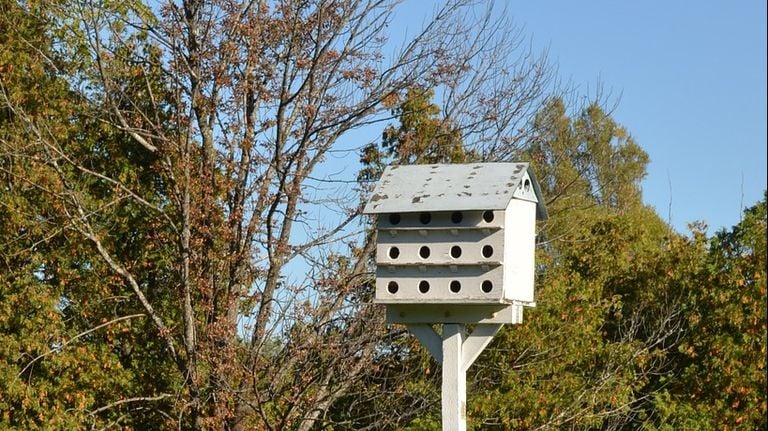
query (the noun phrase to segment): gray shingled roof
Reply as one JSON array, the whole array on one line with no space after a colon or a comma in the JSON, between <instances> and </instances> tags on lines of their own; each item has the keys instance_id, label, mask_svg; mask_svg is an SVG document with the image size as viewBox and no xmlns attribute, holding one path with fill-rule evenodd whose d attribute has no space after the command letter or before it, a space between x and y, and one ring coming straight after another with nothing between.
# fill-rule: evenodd
<instances>
[{"instance_id":1,"label":"gray shingled roof","mask_svg":"<svg viewBox=\"0 0 768 431\"><path fill-rule=\"evenodd\" d=\"M370 214L404 212L505 209L513 197L513 193L522 180L524 173L528 172L533 184L537 200L537 219L543 219L547 217L540 188L528 164L524 162L514 163L489 163L426 165L396 165L387 167L383 173L364 209L364 213Z\"/></svg>"}]
</instances>

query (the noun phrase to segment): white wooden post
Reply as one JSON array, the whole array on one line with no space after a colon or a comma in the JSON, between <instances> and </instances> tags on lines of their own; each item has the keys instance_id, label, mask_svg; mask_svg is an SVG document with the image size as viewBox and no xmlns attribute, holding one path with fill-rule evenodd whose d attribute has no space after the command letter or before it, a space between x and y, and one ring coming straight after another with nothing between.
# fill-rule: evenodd
<instances>
[{"instance_id":1,"label":"white wooden post","mask_svg":"<svg viewBox=\"0 0 768 431\"><path fill-rule=\"evenodd\" d=\"M466 325L462 323L444 323L442 330L442 337L438 335L429 324L421 323L408 323L407 327L422 343L431 354L442 366L442 431L466 431L466 372L480 354L502 327L503 323L485 324L478 324L472 334L466 334Z\"/></svg>"},{"instance_id":2,"label":"white wooden post","mask_svg":"<svg viewBox=\"0 0 768 431\"><path fill-rule=\"evenodd\" d=\"M463 345L465 337L465 324L443 324L442 349L442 431L466 431L466 371L463 358Z\"/></svg>"}]
</instances>

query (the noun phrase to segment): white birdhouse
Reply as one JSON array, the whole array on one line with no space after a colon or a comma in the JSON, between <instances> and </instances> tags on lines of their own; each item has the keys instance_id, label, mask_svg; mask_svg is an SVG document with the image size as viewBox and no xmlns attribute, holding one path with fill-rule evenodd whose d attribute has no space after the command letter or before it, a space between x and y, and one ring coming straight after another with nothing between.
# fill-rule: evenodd
<instances>
[{"instance_id":1,"label":"white birdhouse","mask_svg":"<svg viewBox=\"0 0 768 431\"><path fill-rule=\"evenodd\" d=\"M547 217L540 190L528 163L478 163L472 164L392 166L386 168L363 212L378 215L377 268L375 302L389 304L509 304L515 302L530 303L534 302L534 256L536 220Z\"/></svg>"}]
</instances>

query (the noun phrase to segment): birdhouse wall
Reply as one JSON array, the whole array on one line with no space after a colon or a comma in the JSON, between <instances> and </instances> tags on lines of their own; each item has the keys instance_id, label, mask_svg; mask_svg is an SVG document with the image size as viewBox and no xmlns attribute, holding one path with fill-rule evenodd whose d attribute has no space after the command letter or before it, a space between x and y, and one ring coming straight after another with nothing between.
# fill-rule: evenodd
<instances>
[{"instance_id":1,"label":"birdhouse wall","mask_svg":"<svg viewBox=\"0 0 768 431\"><path fill-rule=\"evenodd\" d=\"M536 212L536 203L517 199L513 199L504 213L505 222L504 237L504 296L507 300L530 302L534 302L534 272Z\"/></svg>"},{"instance_id":2,"label":"birdhouse wall","mask_svg":"<svg viewBox=\"0 0 768 431\"><path fill-rule=\"evenodd\" d=\"M461 303L498 304L504 302L502 289L503 271L501 266L485 268L479 267L460 267L452 268L445 266L436 266L424 268L415 266L397 268L397 274L390 272L388 267L381 267L377 269L376 292L376 303Z\"/></svg>"},{"instance_id":3,"label":"birdhouse wall","mask_svg":"<svg viewBox=\"0 0 768 431\"><path fill-rule=\"evenodd\" d=\"M496 215L500 211L492 211L467 210L463 211L437 211L393 213L378 214L378 230L394 230L445 229L498 229L503 226L504 220Z\"/></svg>"},{"instance_id":4,"label":"birdhouse wall","mask_svg":"<svg viewBox=\"0 0 768 431\"><path fill-rule=\"evenodd\" d=\"M487 210L421 213L385 214L380 215L376 258L377 268L376 301L382 303L499 303L504 301L502 258L504 254L504 212Z\"/></svg>"},{"instance_id":5,"label":"birdhouse wall","mask_svg":"<svg viewBox=\"0 0 768 431\"><path fill-rule=\"evenodd\" d=\"M391 231L383 233L378 239L376 260L379 265L456 265L460 266L469 265L500 265L503 257L504 232L500 229L494 230L464 230L442 231L433 230L427 231L400 231L393 235Z\"/></svg>"}]
</instances>

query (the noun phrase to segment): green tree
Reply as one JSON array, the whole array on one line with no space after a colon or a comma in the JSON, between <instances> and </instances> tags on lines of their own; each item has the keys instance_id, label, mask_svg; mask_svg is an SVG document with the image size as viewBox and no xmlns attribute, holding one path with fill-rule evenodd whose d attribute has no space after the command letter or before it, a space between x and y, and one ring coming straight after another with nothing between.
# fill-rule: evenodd
<instances>
[{"instance_id":1,"label":"green tree","mask_svg":"<svg viewBox=\"0 0 768 431\"><path fill-rule=\"evenodd\" d=\"M122 191L86 173L96 170L122 181L136 193L143 193L159 181L149 168L156 159L130 145L113 127L106 126L60 75L74 66L53 49L57 28L55 11L47 7L55 4L22 6L13 1L0 4L0 71L0 177L3 181L0 190L0 368L0 424L11 429L74 429L89 426L105 426L117 420L124 428L156 428L167 423L170 397L179 382L168 378L169 364L141 305L93 248L90 241L78 234L78 218L72 219L68 197L75 193L87 195L92 211L87 214L88 223L107 227L112 234L110 246L117 248L129 266L143 266L145 277L141 281L150 297L159 303L167 299L165 261L167 250L153 250L143 238L164 234L139 206L127 201ZM67 180L78 177L77 189ZM142 411L142 415L125 415L130 411Z\"/></svg>"},{"instance_id":2,"label":"green tree","mask_svg":"<svg viewBox=\"0 0 768 431\"><path fill-rule=\"evenodd\" d=\"M592 103L579 111L574 119L569 116L565 103L561 98L551 98L533 120L533 136L528 146L519 156L531 160L540 182L552 220L543 229L543 235L550 241L568 240L569 235L579 235L579 227L598 213L614 212L623 213L642 207L640 182L645 176L649 157L639 146L624 127L615 122L597 103Z\"/></svg>"},{"instance_id":3,"label":"green tree","mask_svg":"<svg viewBox=\"0 0 768 431\"><path fill-rule=\"evenodd\" d=\"M384 101L390 106L392 116L397 119L399 126L389 125L383 130L381 142L368 144L362 151L361 160L363 167L358 178L363 181L373 181L378 179L385 166L392 164L424 164L469 162L478 158L477 154L465 147L460 130L447 119L441 117L440 108L433 102L434 89L425 90L419 87L411 87L401 96L393 94Z\"/></svg>"},{"instance_id":4,"label":"green tree","mask_svg":"<svg viewBox=\"0 0 768 431\"><path fill-rule=\"evenodd\" d=\"M625 429L644 413L643 404L656 374L666 370L665 353L675 343L673 335L682 323L677 311L688 289L672 295L674 282L666 275L684 259L694 259L683 238L674 235L652 210L642 205L639 187L648 158L627 132L596 104L587 106L571 119L562 100L553 98L533 120L533 139L519 157L532 161L547 201L550 218L540 229L539 274L537 278L537 307L528 311L524 325L505 328L471 371L469 413L474 429Z\"/></svg>"},{"instance_id":5,"label":"green tree","mask_svg":"<svg viewBox=\"0 0 768 431\"><path fill-rule=\"evenodd\" d=\"M664 377L664 391L659 394L654 404L657 414L649 429L720 429L724 430L747 429L764 429L766 425L766 350L768 346L766 327L768 320L766 314L768 293L766 289L766 197L745 212L741 223L728 230L722 230L707 241L701 231L694 232L700 242L708 242L708 249L697 272L690 275L697 281L686 315L685 338L678 344L674 370Z\"/></svg>"},{"instance_id":6,"label":"green tree","mask_svg":"<svg viewBox=\"0 0 768 431\"><path fill-rule=\"evenodd\" d=\"M468 413L477 429L755 429L765 426L766 293L765 288L765 201L747 211L743 221L730 232L721 232L710 239L697 230L690 238L673 232L652 210L642 205L639 185L648 158L621 127L592 104L572 120L561 101L555 100L535 120L537 136L524 157L533 160L540 174L551 218L541 230L542 246L537 259L542 272L537 279L538 306L527 313L525 324L503 330L475 367Z\"/></svg>"}]
</instances>

